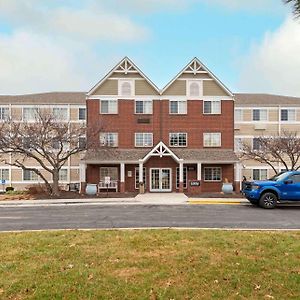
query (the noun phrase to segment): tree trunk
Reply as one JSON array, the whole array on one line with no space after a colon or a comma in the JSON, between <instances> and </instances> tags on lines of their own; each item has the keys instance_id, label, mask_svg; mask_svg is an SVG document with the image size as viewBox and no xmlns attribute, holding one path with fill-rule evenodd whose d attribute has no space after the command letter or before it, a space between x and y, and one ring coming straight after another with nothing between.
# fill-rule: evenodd
<instances>
[{"instance_id":1,"label":"tree trunk","mask_svg":"<svg viewBox=\"0 0 300 300\"><path fill-rule=\"evenodd\" d=\"M59 186L59 170L55 169L54 168L52 175L53 180L52 187L52 196L58 196L60 195Z\"/></svg>"}]
</instances>

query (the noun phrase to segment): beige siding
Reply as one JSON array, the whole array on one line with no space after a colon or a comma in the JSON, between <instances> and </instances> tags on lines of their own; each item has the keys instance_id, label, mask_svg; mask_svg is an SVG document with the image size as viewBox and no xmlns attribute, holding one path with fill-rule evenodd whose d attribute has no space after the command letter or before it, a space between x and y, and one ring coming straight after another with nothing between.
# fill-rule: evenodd
<instances>
[{"instance_id":1,"label":"beige siding","mask_svg":"<svg viewBox=\"0 0 300 300\"><path fill-rule=\"evenodd\" d=\"M79 112L78 108L75 108L71 107L70 112L70 120L73 121L78 121L78 117L79 113L78 110Z\"/></svg>"},{"instance_id":2,"label":"beige siding","mask_svg":"<svg viewBox=\"0 0 300 300\"><path fill-rule=\"evenodd\" d=\"M93 95L118 95L118 80L105 80L93 93Z\"/></svg>"},{"instance_id":3,"label":"beige siding","mask_svg":"<svg viewBox=\"0 0 300 300\"><path fill-rule=\"evenodd\" d=\"M211 80L212 81L203 81L203 95L206 96L228 96L228 95L215 81Z\"/></svg>"},{"instance_id":4,"label":"beige siding","mask_svg":"<svg viewBox=\"0 0 300 300\"><path fill-rule=\"evenodd\" d=\"M252 121L252 110L250 109L248 110L244 110L243 113L243 121Z\"/></svg>"},{"instance_id":5,"label":"beige siding","mask_svg":"<svg viewBox=\"0 0 300 300\"><path fill-rule=\"evenodd\" d=\"M18 107L12 107L11 111L12 117L13 119L20 120L22 119L22 108Z\"/></svg>"},{"instance_id":6,"label":"beige siding","mask_svg":"<svg viewBox=\"0 0 300 300\"><path fill-rule=\"evenodd\" d=\"M267 135L278 134L278 125L276 124L268 124L266 123L264 127L265 127L265 130L259 130L255 129L255 125L253 124L239 124L239 130L236 130L236 135L255 135L253 136Z\"/></svg>"},{"instance_id":7,"label":"beige siding","mask_svg":"<svg viewBox=\"0 0 300 300\"><path fill-rule=\"evenodd\" d=\"M278 110L270 110L269 113L269 121L276 122L274 121L278 122L279 121L278 114Z\"/></svg>"},{"instance_id":8,"label":"beige siding","mask_svg":"<svg viewBox=\"0 0 300 300\"><path fill-rule=\"evenodd\" d=\"M177 96L175 95L181 96L185 96L187 94L186 87L186 81L184 80L177 80L162 94L166 95Z\"/></svg>"},{"instance_id":9,"label":"beige siding","mask_svg":"<svg viewBox=\"0 0 300 300\"><path fill-rule=\"evenodd\" d=\"M138 95L159 95L159 93L145 80L136 80L135 83L135 94Z\"/></svg>"},{"instance_id":10,"label":"beige siding","mask_svg":"<svg viewBox=\"0 0 300 300\"><path fill-rule=\"evenodd\" d=\"M300 129L300 124L284 124L282 123L281 127L281 131L286 131L293 132L297 131L299 135Z\"/></svg>"},{"instance_id":11,"label":"beige siding","mask_svg":"<svg viewBox=\"0 0 300 300\"><path fill-rule=\"evenodd\" d=\"M70 181L78 181L79 183L79 169L71 169L70 172Z\"/></svg>"}]
</instances>

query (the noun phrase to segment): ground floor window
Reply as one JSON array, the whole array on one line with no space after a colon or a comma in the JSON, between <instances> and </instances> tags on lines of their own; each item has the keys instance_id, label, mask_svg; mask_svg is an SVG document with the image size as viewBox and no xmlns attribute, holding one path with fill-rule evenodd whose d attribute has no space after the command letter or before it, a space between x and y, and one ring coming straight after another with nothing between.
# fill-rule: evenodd
<instances>
[{"instance_id":1,"label":"ground floor window","mask_svg":"<svg viewBox=\"0 0 300 300\"><path fill-rule=\"evenodd\" d=\"M267 179L268 175L268 170L266 169L253 169L253 180L263 180Z\"/></svg>"},{"instance_id":2,"label":"ground floor window","mask_svg":"<svg viewBox=\"0 0 300 300\"><path fill-rule=\"evenodd\" d=\"M206 167L208 168L204 168L204 181L209 181L213 182L217 181L221 181L221 167Z\"/></svg>"},{"instance_id":3,"label":"ground floor window","mask_svg":"<svg viewBox=\"0 0 300 300\"><path fill-rule=\"evenodd\" d=\"M4 180L8 181L9 179L9 169L0 169L0 180Z\"/></svg>"},{"instance_id":4,"label":"ground floor window","mask_svg":"<svg viewBox=\"0 0 300 300\"><path fill-rule=\"evenodd\" d=\"M68 181L68 170L66 169L60 169L59 174L59 181Z\"/></svg>"},{"instance_id":5,"label":"ground floor window","mask_svg":"<svg viewBox=\"0 0 300 300\"><path fill-rule=\"evenodd\" d=\"M139 189L139 168L135 168L135 189ZM143 168L143 180L144 186L146 189L146 168Z\"/></svg>"},{"instance_id":6,"label":"ground floor window","mask_svg":"<svg viewBox=\"0 0 300 300\"><path fill-rule=\"evenodd\" d=\"M34 171L30 170L23 170L23 180L26 181L36 181L38 180L38 176Z\"/></svg>"},{"instance_id":7,"label":"ground floor window","mask_svg":"<svg viewBox=\"0 0 300 300\"><path fill-rule=\"evenodd\" d=\"M116 167L100 167L100 180L103 181L105 180L105 177L110 177L110 180L118 180L118 168Z\"/></svg>"},{"instance_id":8,"label":"ground floor window","mask_svg":"<svg viewBox=\"0 0 300 300\"><path fill-rule=\"evenodd\" d=\"M185 166L183 169L183 188L186 189L187 189L187 169ZM179 189L179 167L177 167L176 170L176 189Z\"/></svg>"}]
</instances>

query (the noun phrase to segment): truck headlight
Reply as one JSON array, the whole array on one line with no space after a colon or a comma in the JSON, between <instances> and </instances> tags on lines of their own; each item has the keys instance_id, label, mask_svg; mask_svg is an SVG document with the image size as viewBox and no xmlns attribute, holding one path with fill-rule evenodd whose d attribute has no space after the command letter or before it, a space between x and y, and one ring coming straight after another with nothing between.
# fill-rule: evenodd
<instances>
[{"instance_id":1,"label":"truck headlight","mask_svg":"<svg viewBox=\"0 0 300 300\"><path fill-rule=\"evenodd\" d=\"M258 185L252 185L251 188L253 190L257 190L261 187Z\"/></svg>"}]
</instances>

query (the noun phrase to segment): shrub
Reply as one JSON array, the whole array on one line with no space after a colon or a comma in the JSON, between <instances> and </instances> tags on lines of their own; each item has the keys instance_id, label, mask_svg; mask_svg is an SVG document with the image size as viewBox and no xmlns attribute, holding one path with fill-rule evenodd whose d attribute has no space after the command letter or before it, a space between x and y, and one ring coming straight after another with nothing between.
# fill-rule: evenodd
<instances>
[{"instance_id":1,"label":"shrub","mask_svg":"<svg viewBox=\"0 0 300 300\"><path fill-rule=\"evenodd\" d=\"M14 191L14 187L9 186L5 188L6 193L7 192Z\"/></svg>"}]
</instances>

